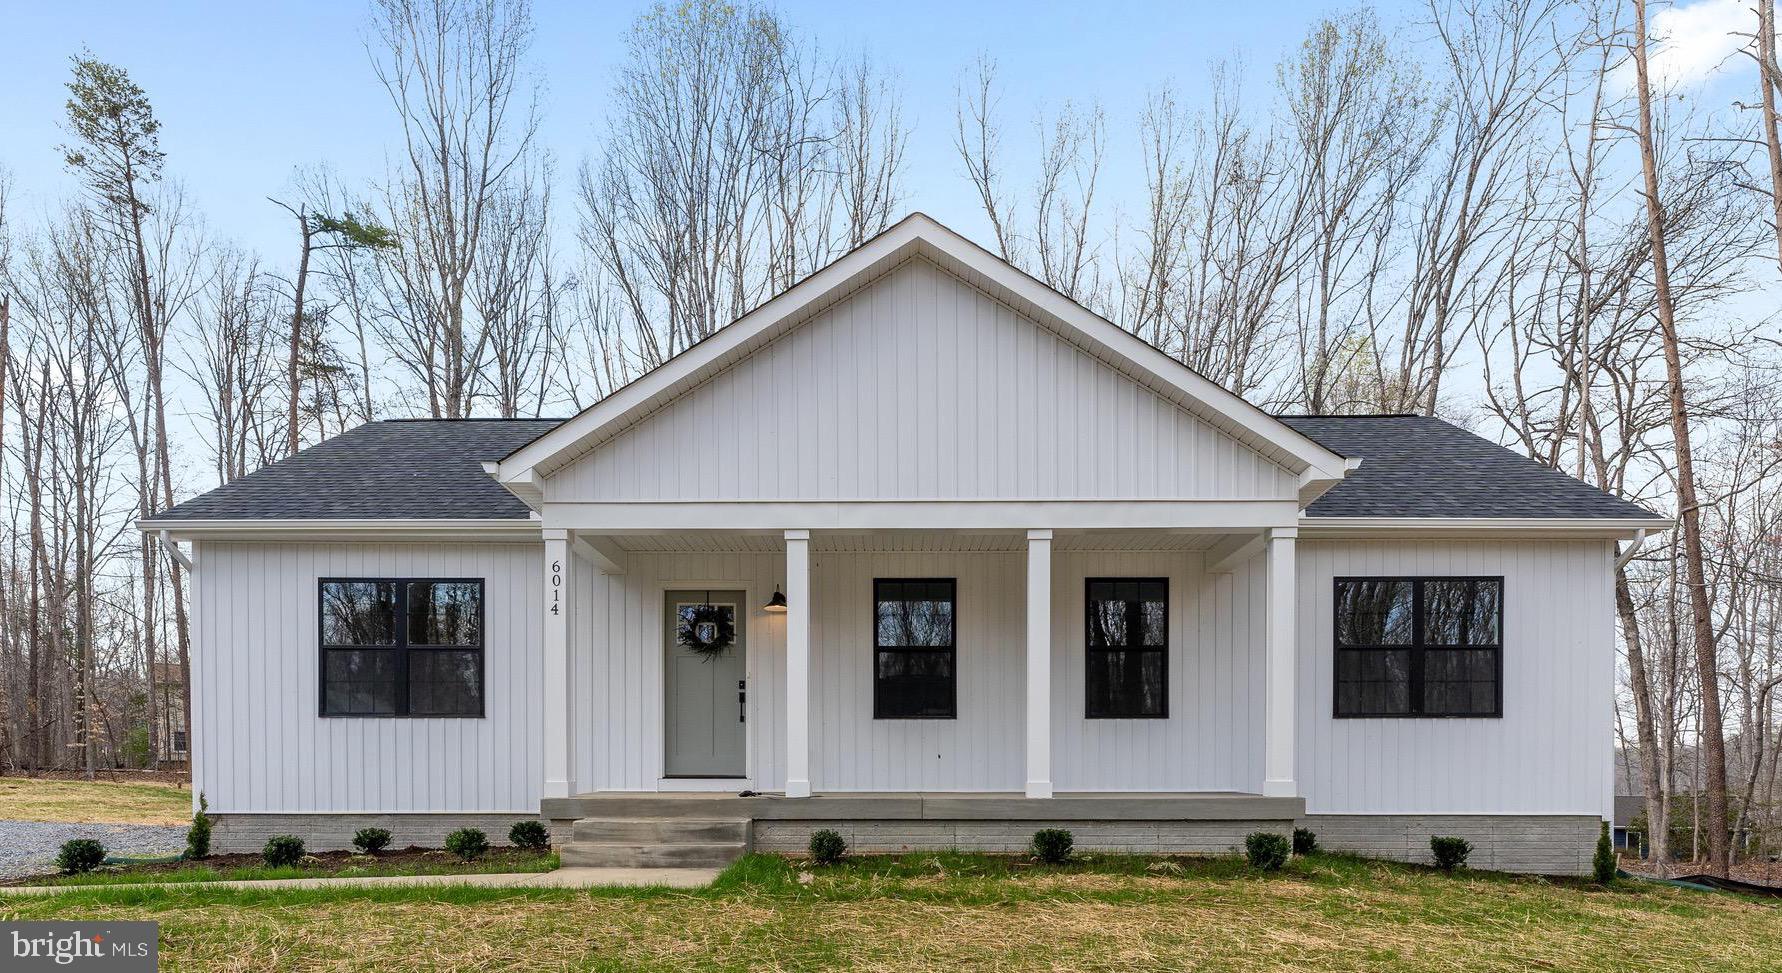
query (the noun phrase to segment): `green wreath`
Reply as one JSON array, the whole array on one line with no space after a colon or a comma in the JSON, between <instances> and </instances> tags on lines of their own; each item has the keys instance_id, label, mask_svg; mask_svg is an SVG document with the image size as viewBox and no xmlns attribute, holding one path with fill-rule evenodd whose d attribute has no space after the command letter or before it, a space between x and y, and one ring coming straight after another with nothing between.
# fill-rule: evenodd
<instances>
[{"instance_id":1,"label":"green wreath","mask_svg":"<svg viewBox=\"0 0 1782 973\"><path fill-rule=\"evenodd\" d=\"M728 606L704 604L684 607L679 611L680 619L677 636L678 644L702 656L712 657L720 655L734 643L735 633L732 611L725 610Z\"/></svg>"}]
</instances>

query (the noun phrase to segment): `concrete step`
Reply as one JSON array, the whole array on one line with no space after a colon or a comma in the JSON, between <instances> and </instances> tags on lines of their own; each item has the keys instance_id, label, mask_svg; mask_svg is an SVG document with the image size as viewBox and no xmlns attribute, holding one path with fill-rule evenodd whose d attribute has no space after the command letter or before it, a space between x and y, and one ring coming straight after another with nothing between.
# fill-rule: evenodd
<instances>
[{"instance_id":1,"label":"concrete step","mask_svg":"<svg viewBox=\"0 0 1782 973\"><path fill-rule=\"evenodd\" d=\"M746 850L745 842L662 843L572 842L558 849L563 867L688 868L721 868L742 857Z\"/></svg>"},{"instance_id":2,"label":"concrete step","mask_svg":"<svg viewBox=\"0 0 1782 973\"><path fill-rule=\"evenodd\" d=\"M590 818L589 818L575 821L572 832L572 840L577 843L658 844L748 843L750 821L743 819Z\"/></svg>"}]
</instances>

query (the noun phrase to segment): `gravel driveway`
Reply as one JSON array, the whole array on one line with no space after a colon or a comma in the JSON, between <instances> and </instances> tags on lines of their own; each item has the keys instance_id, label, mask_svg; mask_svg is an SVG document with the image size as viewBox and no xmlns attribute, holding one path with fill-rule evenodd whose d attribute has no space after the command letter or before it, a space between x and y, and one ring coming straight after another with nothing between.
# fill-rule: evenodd
<instances>
[{"instance_id":1,"label":"gravel driveway","mask_svg":"<svg viewBox=\"0 0 1782 973\"><path fill-rule=\"evenodd\" d=\"M92 838L102 841L109 856L152 856L176 854L184 850L186 826L174 826L70 823L0 820L0 879L11 878L54 871L54 860L63 842L75 838Z\"/></svg>"}]
</instances>

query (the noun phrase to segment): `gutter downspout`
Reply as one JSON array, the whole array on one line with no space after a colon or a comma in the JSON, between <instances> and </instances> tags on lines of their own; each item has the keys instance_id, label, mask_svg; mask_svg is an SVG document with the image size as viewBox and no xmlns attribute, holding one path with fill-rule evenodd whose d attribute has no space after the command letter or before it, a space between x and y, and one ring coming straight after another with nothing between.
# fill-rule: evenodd
<instances>
[{"instance_id":1,"label":"gutter downspout","mask_svg":"<svg viewBox=\"0 0 1782 973\"><path fill-rule=\"evenodd\" d=\"M1615 567L1621 569L1643 548L1647 534L1646 529L1641 528L1636 530L1629 545L1616 556Z\"/></svg>"},{"instance_id":2,"label":"gutter downspout","mask_svg":"<svg viewBox=\"0 0 1782 973\"><path fill-rule=\"evenodd\" d=\"M177 543L171 539L170 530L162 529L158 535L159 543L177 561L189 572L195 571L195 563L190 556L181 550Z\"/></svg>"}]
</instances>

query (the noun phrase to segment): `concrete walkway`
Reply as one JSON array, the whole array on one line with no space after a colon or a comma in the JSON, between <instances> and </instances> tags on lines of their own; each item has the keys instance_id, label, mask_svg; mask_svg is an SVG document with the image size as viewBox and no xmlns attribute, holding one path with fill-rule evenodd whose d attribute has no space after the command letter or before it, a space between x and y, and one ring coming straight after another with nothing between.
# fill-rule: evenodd
<instances>
[{"instance_id":1,"label":"concrete walkway","mask_svg":"<svg viewBox=\"0 0 1782 973\"><path fill-rule=\"evenodd\" d=\"M0 895L28 896L77 891L153 888L170 889L309 889L381 886L430 886L439 885L515 888L575 888L661 886L675 888L699 888L711 883L719 873L717 869L586 867L567 867L548 872L360 877L328 877L235 881L0 887Z\"/></svg>"}]
</instances>

